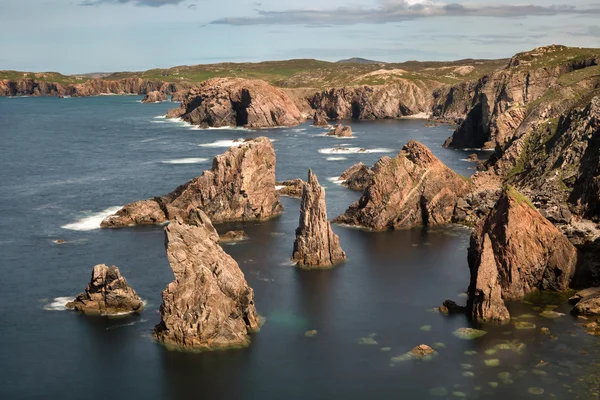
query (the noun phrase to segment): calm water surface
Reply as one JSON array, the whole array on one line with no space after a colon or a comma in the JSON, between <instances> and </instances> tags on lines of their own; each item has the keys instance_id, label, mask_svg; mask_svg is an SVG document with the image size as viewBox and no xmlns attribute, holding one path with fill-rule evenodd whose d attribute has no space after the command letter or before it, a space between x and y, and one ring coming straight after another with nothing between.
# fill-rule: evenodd
<instances>
[{"instance_id":1,"label":"calm water surface","mask_svg":"<svg viewBox=\"0 0 600 400\"><path fill-rule=\"evenodd\" d=\"M430 310L448 297L463 303L469 277L466 256L470 231L458 226L379 233L334 226L349 260L334 270L312 272L300 271L289 264L298 218L299 200L284 198L285 213L270 222L219 225L218 230L245 229L251 240L224 247L238 262L255 292L257 308L267 321L248 349L193 354L168 351L151 340L152 327L159 322L160 293L173 278L163 246L164 236L161 227L142 227L118 230L96 230L102 217L113 207L168 192L210 167L212 157L225 151L233 139L265 135L274 141L278 159L277 176L280 180L306 176L308 168L313 168L326 191L330 219L341 213L360 195L332 182L349 166L359 161L371 165L382 155L393 155L411 138L425 143L444 162L462 175L472 175L471 165L463 160L469 153L439 147L451 133L448 126L426 127L424 121L387 121L352 123L356 139L322 137L323 131L306 124L296 128L257 131L239 130L199 130L160 118L173 103L141 105L138 97L104 97L74 99L32 98L0 98L0 201L4 208L0 218L0 315L0 399L333 399L524 398L598 398L599 340L586 334L568 313L569 306L549 298L544 304L511 304L513 315L536 325L536 329L484 326L488 334L471 342L454 337L453 330L471 325L463 316L447 318ZM60 298L76 296L88 282L92 267L97 263L116 264L147 305L141 315L118 318L93 318L63 310ZM430 361L393 360L421 343L437 347L439 355ZM553 319L539 317L542 308L554 302L565 316ZM335 146L367 149L366 153L330 154ZM540 334L539 327L549 327L556 339ZM305 337L305 331L318 330L315 337ZM66 245L53 243L64 238ZM542 359L549 365L537 366Z\"/></svg>"}]
</instances>

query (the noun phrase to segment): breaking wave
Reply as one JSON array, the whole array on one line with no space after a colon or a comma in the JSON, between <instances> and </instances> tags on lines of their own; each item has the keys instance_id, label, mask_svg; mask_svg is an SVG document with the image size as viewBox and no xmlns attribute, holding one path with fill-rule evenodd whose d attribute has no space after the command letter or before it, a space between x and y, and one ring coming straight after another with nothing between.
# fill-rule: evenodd
<instances>
[{"instance_id":1,"label":"breaking wave","mask_svg":"<svg viewBox=\"0 0 600 400\"><path fill-rule=\"evenodd\" d=\"M102 221L107 217L115 213L120 210L123 206L114 206L106 209L100 212L90 214L83 217L71 223L61 226L61 228L70 230L81 231L88 231L92 230L99 229Z\"/></svg>"}]
</instances>

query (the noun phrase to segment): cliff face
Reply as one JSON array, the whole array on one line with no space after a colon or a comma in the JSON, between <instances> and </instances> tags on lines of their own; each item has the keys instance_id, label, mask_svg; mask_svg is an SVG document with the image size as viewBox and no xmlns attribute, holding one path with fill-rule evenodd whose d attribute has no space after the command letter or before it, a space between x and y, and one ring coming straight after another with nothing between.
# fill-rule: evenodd
<instances>
[{"instance_id":1,"label":"cliff face","mask_svg":"<svg viewBox=\"0 0 600 400\"><path fill-rule=\"evenodd\" d=\"M187 225L178 217L165 228L166 236L165 244L169 261L176 279L162 292L163 303L160 308L161 322L155 327L154 336L159 342L178 348L198 350L223 348L247 345L249 341L249 333L259 329L260 322L254 303L254 295L237 263L218 244L219 236L206 215L201 210L191 210Z\"/></svg>"},{"instance_id":2,"label":"cliff face","mask_svg":"<svg viewBox=\"0 0 600 400\"><path fill-rule=\"evenodd\" d=\"M600 54L589 54L584 57L564 57L571 50L562 46L551 46L536 49L531 52L516 55L505 68L483 77L473 86L464 84L441 93L434 108L438 117L454 117L463 110L466 103L469 107L466 116L453 135L446 143L447 146L462 148L497 148L504 151L515 138L515 133L528 115L530 105L544 96L550 87L556 84L561 76L580 69L600 64Z\"/></svg>"},{"instance_id":3,"label":"cliff face","mask_svg":"<svg viewBox=\"0 0 600 400\"><path fill-rule=\"evenodd\" d=\"M180 108L169 111L168 117L180 117L192 124L207 127L236 126L254 128L264 128L282 126L293 126L297 125L305 120L298 108L285 92L263 81L235 78L214 78L206 81L189 91L184 97Z\"/></svg>"},{"instance_id":4,"label":"cliff face","mask_svg":"<svg viewBox=\"0 0 600 400\"><path fill-rule=\"evenodd\" d=\"M139 78L125 78L127 79L115 80L94 79L81 83L64 85L54 82L30 79L8 80L0 80L0 96L68 96L77 97L92 96L104 94L133 94L142 95L153 91L157 91L161 93L174 93L189 86L187 83L172 83L157 81L151 81Z\"/></svg>"},{"instance_id":5,"label":"cliff face","mask_svg":"<svg viewBox=\"0 0 600 400\"><path fill-rule=\"evenodd\" d=\"M349 207L344 214L336 218L335 222L361 226L378 231L399 228L408 228L421 225L439 225L451 222L458 200L469 192L470 186L466 178L460 176L446 166L425 146L412 140L406 144L395 158L383 157L372 168L373 180L365 190L361 198Z\"/></svg>"},{"instance_id":6,"label":"cliff face","mask_svg":"<svg viewBox=\"0 0 600 400\"><path fill-rule=\"evenodd\" d=\"M346 119L370 120L379 119L391 119L423 112L429 113L433 104L432 91L442 85L437 82L425 83L421 81L417 83L407 80L397 83L384 85L334 88L324 91L318 92L307 99L312 109L324 112L328 118L333 120Z\"/></svg>"},{"instance_id":7,"label":"cliff face","mask_svg":"<svg viewBox=\"0 0 600 400\"><path fill-rule=\"evenodd\" d=\"M476 228L472 234L468 257L471 278L468 307L472 318L477 321L491 321L504 322L511 319L503 300L518 299L536 290L564 291L568 288L574 275L577 262L577 252L575 248L563 234L531 205L527 199L511 187L506 187L492 211Z\"/></svg>"},{"instance_id":8,"label":"cliff face","mask_svg":"<svg viewBox=\"0 0 600 400\"><path fill-rule=\"evenodd\" d=\"M283 210L278 193L275 188L275 176L276 156L270 140L264 137L250 139L239 145L231 147L228 151L214 158L212 169L206 171L199 177L179 187L168 195L128 204L115 214L106 218L102 223L102 227L120 227L139 224L154 224L171 220L178 216L185 221L191 208L200 208L216 223L228 221L266 219L277 215Z\"/></svg>"},{"instance_id":9,"label":"cliff face","mask_svg":"<svg viewBox=\"0 0 600 400\"><path fill-rule=\"evenodd\" d=\"M315 174L309 169L308 179L303 188L300 210L299 226L296 230L296 238L292 258L300 267L309 268L323 268L332 266L344 260L346 256L340 245L338 236L332 230L327 218L325 198L325 191L320 185Z\"/></svg>"},{"instance_id":10,"label":"cliff face","mask_svg":"<svg viewBox=\"0 0 600 400\"><path fill-rule=\"evenodd\" d=\"M84 292L80 294L71 302L67 303L66 307L89 314L93 314L110 315L142 311L143 307L143 303L134 290L129 286L117 267L113 266L109 267L103 264L98 264L93 269L91 280Z\"/></svg>"}]
</instances>

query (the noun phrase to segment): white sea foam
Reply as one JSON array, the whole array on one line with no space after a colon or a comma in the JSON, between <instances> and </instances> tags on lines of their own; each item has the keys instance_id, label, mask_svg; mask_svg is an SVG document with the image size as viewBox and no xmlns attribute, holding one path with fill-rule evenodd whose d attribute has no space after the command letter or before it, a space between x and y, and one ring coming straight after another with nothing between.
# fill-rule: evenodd
<instances>
[{"instance_id":1,"label":"white sea foam","mask_svg":"<svg viewBox=\"0 0 600 400\"><path fill-rule=\"evenodd\" d=\"M107 217L115 213L120 210L123 206L114 206L106 209L100 212L90 214L79 219L72 223L61 226L61 228L70 230L81 231L88 231L92 230L99 229L102 221Z\"/></svg>"},{"instance_id":2,"label":"white sea foam","mask_svg":"<svg viewBox=\"0 0 600 400\"><path fill-rule=\"evenodd\" d=\"M347 157L327 157L326 160L329 161L340 161L347 160Z\"/></svg>"},{"instance_id":3,"label":"white sea foam","mask_svg":"<svg viewBox=\"0 0 600 400\"><path fill-rule=\"evenodd\" d=\"M339 178L341 177L329 177L326 179L330 182L332 182L339 185L342 185L343 181L344 182L346 181Z\"/></svg>"},{"instance_id":4,"label":"white sea foam","mask_svg":"<svg viewBox=\"0 0 600 400\"><path fill-rule=\"evenodd\" d=\"M207 159L209 158L197 158L191 157L189 158L173 159L171 160L161 161L161 163L166 164L172 164L176 165L181 164L196 164L203 163L209 160Z\"/></svg>"},{"instance_id":5,"label":"white sea foam","mask_svg":"<svg viewBox=\"0 0 600 400\"><path fill-rule=\"evenodd\" d=\"M373 153L390 153L394 150L386 148L381 148L367 149L356 147L337 147L333 148L318 149L318 152L322 154L344 154Z\"/></svg>"},{"instance_id":6,"label":"white sea foam","mask_svg":"<svg viewBox=\"0 0 600 400\"><path fill-rule=\"evenodd\" d=\"M232 140L218 140L214 142L210 143L201 144L198 146L203 147L229 147L239 145L243 143L243 140L239 139L236 139Z\"/></svg>"},{"instance_id":7,"label":"white sea foam","mask_svg":"<svg viewBox=\"0 0 600 400\"><path fill-rule=\"evenodd\" d=\"M44 310L53 311L62 311L69 310L66 308L66 304L74 299L74 297L56 297L50 302L44 306Z\"/></svg>"},{"instance_id":8,"label":"white sea foam","mask_svg":"<svg viewBox=\"0 0 600 400\"><path fill-rule=\"evenodd\" d=\"M286 187L284 186L286 185L276 185L275 188L275 190L280 190Z\"/></svg>"},{"instance_id":9,"label":"white sea foam","mask_svg":"<svg viewBox=\"0 0 600 400\"><path fill-rule=\"evenodd\" d=\"M167 118L166 115L162 115L158 116L155 116L154 119L165 119Z\"/></svg>"}]
</instances>

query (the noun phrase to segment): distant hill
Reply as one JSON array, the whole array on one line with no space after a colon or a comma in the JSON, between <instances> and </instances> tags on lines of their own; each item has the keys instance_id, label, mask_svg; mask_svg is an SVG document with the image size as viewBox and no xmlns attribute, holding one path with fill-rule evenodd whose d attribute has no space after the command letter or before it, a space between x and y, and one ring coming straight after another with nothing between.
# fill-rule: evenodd
<instances>
[{"instance_id":1,"label":"distant hill","mask_svg":"<svg viewBox=\"0 0 600 400\"><path fill-rule=\"evenodd\" d=\"M352 57L354 58L345 59L337 61L336 63L341 64L365 64L369 65L374 64L387 64L386 62L382 62L358 57Z\"/></svg>"}]
</instances>

